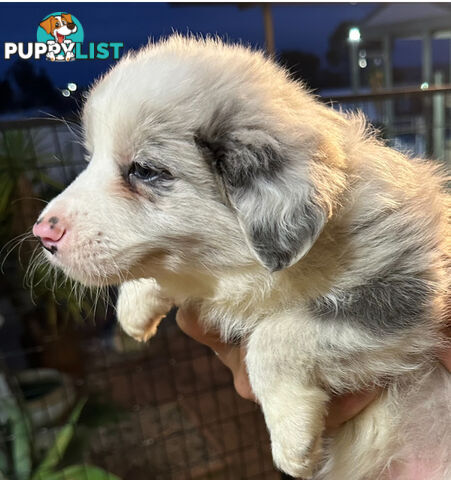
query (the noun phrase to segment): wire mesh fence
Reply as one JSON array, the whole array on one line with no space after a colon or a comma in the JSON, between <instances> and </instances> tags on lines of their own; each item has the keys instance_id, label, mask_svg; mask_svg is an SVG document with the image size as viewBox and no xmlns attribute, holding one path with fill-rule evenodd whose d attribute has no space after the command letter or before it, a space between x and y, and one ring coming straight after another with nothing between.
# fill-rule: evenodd
<instances>
[{"instance_id":1,"label":"wire mesh fence","mask_svg":"<svg viewBox=\"0 0 451 480\"><path fill-rule=\"evenodd\" d=\"M140 346L132 345L132 341L109 335L104 330L79 328L64 332L36 348L10 351L3 349L4 373L20 383L25 403L34 424L35 443L43 453L50 449L67 421L67 414L76 406L77 398L88 398L87 403L76 427L72 446L65 452L61 451L60 468L73 462L94 465L122 479L280 478L272 466L264 423L257 406L238 397L234 391L231 376L209 350L195 343L177 330L172 314L162 326L156 337L147 345ZM10 357L32 354L34 361L27 361L27 370L16 371L8 365ZM31 374L28 384L23 373ZM50 394L43 393L49 387L53 387ZM36 452L38 458L43 458L46 454ZM35 478L43 479L48 477L42 475ZM9 442L18 441L11 436Z\"/></svg>"}]
</instances>

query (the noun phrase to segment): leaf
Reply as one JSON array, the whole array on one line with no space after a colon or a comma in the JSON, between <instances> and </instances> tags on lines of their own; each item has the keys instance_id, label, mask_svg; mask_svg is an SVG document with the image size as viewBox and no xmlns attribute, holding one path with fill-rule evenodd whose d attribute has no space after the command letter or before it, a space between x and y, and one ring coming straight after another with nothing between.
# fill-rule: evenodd
<instances>
[{"instance_id":1,"label":"leaf","mask_svg":"<svg viewBox=\"0 0 451 480\"><path fill-rule=\"evenodd\" d=\"M12 441L12 457L15 476L16 480L28 480L31 473L32 465L32 459L31 426L27 414L20 408L18 403L16 404L14 400L5 400L2 404L2 409L6 412L10 426Z\"/></svg>"},{"instance_id":2,"label":"leaf","mask_svg":"<svg viewBox=\"0 0 451 480\"><path fill-rule=\"evenodd\" d=\"M0 450L0 473L5 473L8 469L8 459L6 454L4 451ZM1 475L0 478L1 480Z\"/></svg>"},{"instance_id":3,"label":"leaf","mask_svg":"<svg viewBox=\"0 0 451 480\"><path fill-rule=\"evenodd\" d=\"M71 439L72 439L75 429L75 425L88 398L83 398L77 403L70 416L68 422L59 432L52 447L47 452L43 460L33 475L31 480L45 479L46 475L55 469L63 456Z\"/></svg>"},{"instance_id":4,"label":"leaf","mask_svg":"<svg viewBox=\"0 0 451 480\"><path fill-rule=\"evenodd\" d=\"M52 474L44 474L36 478L36 480L121 480L120 478L100 468L88 465L72 465Z\"/></svg>"},{"instance_id":5,"label":"leaf","mask_svg":"<svg viewBox=\"0 0 451 480\"><path fill-rule=\"evenodd\" d=\"M27 417L22 414L22 411L18 410L12 420L13 451L12 451L15 474L17 480L28 480L31 473L32 465L32 452L30 440L31 430Z\"/></svg>"},{"instance_id":6,"label":"leaf","mask_svg":"<svg viewBox=\"0 0 451 480\"><path fill-rule=\"evenodd\" d=\"M11 179L7 174L1 174L0 177L0 219L3 220L5 219L7 214L10 207L10 199L12 195L13 190L15 186L15 180Z\"/></svg>"}]
</instances>

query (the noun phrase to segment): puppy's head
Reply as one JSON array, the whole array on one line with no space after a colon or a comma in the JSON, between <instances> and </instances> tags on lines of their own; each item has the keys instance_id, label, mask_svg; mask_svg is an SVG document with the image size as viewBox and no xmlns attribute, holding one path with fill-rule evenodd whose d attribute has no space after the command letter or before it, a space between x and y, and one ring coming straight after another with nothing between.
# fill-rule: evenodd
<instances>
[{"instance_id":1,"label":"puppy's head","mask_svg":"<svg viewBox=\"0 0 451 480\"><path fill-rule=\"evenodd\" d=\"M329 182L329 173L335 167L320 131L317 103L297 85L291 82L283 71L259 54L240 47L230 47L217 42L173 37L166 42L151 46L125 59L93 87L84 109L83 118L88 165L78 178L45 208L33 230L48 251L48 258L68 275L86 284L112 283L131 278L202 272L221 274L232 269L262 265L271 272L289 267L307 253L320 233L332 209L332 199L339 187Z\"/></svg>"},{"instance_id":2,"label":"puppy's head","mask_svg":"<svg viewBox=\"0 0 451 480\"><path fill-rule=\"evenodd\" d=\"M60 39L64 39L64 37L72 34L77 31L77 26L73 23L71 15L66 13L62 13L61 15L50 16L41 22L40 25L47 33L52 35L60 41Z\"/></svg>"}]
</instances>

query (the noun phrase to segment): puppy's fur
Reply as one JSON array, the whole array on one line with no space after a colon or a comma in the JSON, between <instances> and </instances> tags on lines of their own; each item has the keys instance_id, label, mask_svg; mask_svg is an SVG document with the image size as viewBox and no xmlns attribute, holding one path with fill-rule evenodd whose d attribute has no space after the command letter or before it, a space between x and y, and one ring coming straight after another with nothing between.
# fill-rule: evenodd
<instances>
[{"instance_id":1,"label":"puppy's fur","mask_svg":"<svg viewBox=\"0 0 451 480\"><path fill-rule=\"evenodd\" d=\"M85 171L43 211L42 219L57 215L67 230L50 260L70 276L86 284L122 283L117 313L124 330L137 338L148 337L171 305L195 304L206 328L218 329L225 340L247 343L247 366L252 388L261 405L271 437L274 463L289 475L334 480L389 478L396 468L401 478L415 479L409 468L426 468L428 480L451 478L450 380L436 358L445 318L448 200L442 187L443 178L433 163L409 158L379 142L359 115L338 113L322 104L261 53L215 41L174 36L126 57L93 87L82 114L90 163ZM386 387L377 400L357 417L324 439L324 420L330 395L376 386Z\"/></svg>"}]
</instances>

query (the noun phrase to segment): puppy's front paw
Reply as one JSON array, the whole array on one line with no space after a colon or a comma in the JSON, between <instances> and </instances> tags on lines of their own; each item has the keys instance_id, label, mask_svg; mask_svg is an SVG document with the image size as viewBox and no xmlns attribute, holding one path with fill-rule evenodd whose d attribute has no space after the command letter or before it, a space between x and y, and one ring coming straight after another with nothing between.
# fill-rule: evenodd
<instances>
[{"instance_id":1,"label":"puppy's front paw","mask_svg":"<svg viewBox=\"0 0 451 480\"><path fill-rule=\"evenodd\" d=\"M286 425L282 434L271 434L272 442L271 441L273 459L274 463L280 470L293 477L307 479L311 478L320 459L322 438L320 433L315 433L312 439L310 434L304 431L301 425Z\"/></svg>"},{"instance_id":2,"label":"puppy's front paw","mask_svg":"<svg viewBox=\"0 0 451 480\"><path fill-rule=\"evenodd\" d=\"M295 385L286 384L284 388L279 388L277 393L273 392L262 405L271 438L272 452L275 465L284 472L293 477L307 479L312 477L321 458L322 436L325 424L326 404L328 396L325 392L318 388L310 388L302 389Z\"/></svg>"},{"instance_id":3,"label":"puppy's front paw","mask_svg":"<svg viewBox=\"0 0 451 480\"><path fill-rule=\"evenodd\" d=\"M131 337L140 342L146 342L156 334L158 326L163 318L165 317L166 313L165 314L154 316L150 315L145 317L144 321L138 323L136 317L130 318L128 320L123 317L120 321L121 326L124 331Z\"/></svg>"},{"instance_id":4,"label":"puppy's front paw","mask_svg":"<svg viewBox=\"0 0 451 480\"><path fill-rule=\"evenodd\" d=\"M130 336L139 341L146 341L155 335L159 324L172 306L171 302L162 296L158 285L154 279L146 279L127 282L120 287L118 300L116 305L118 320L125 332Z\"/></svg>"}]
</instances>

